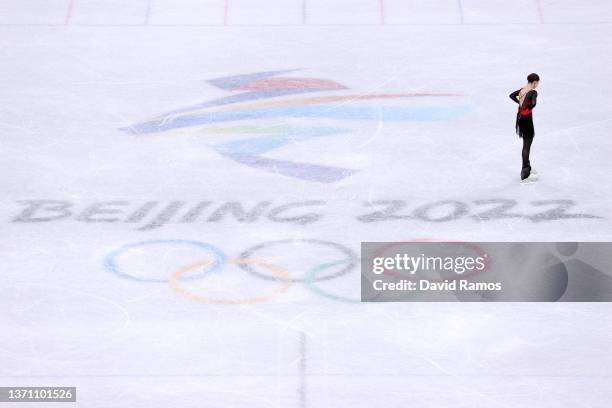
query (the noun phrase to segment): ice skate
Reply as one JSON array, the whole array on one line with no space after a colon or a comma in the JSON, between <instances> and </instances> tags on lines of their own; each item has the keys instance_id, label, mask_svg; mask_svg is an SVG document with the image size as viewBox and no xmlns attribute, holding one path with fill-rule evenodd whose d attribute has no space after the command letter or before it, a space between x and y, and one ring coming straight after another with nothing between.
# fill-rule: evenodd
<instances>
[{"instance_id":1,"label":"ice skate","mask_svg":"<svg viewBox=\"0 0 612 408\"><path fill-rule=\"evenodd\" d=\"M535 173L531 172L531 174L526 178L521 180L520 184L530 184L535 182L538 181L538 177Z\"/></svg>"}]
</instances>

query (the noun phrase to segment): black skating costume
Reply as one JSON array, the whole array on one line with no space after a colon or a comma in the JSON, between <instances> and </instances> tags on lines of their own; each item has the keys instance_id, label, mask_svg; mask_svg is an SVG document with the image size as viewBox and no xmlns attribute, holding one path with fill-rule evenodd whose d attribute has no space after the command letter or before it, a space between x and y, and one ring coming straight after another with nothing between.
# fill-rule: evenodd
<instances>
[{"instance_id":1,"label":"black skating costume","mask_svg":"<svg viewBox=\"0 0 612 408\"><path fill-rule=\"evenodd\" d=\"M512 100L519 104L515 125L517 134L523 139L521 180L528 178L531 172L530 159L529 161L530 148L535 134L533 122L532 111L537 102L537 91L533 90L528 91L523 97L521 94L521 90L517 90L509 95Z\"/></svg>"}]
</instances>

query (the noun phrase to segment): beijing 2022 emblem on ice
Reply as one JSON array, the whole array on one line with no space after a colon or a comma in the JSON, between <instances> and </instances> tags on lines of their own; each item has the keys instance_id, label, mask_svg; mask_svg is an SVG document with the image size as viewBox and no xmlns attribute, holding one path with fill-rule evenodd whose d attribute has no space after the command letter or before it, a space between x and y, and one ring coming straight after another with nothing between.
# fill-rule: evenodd
<instances>
[{"instance_id":1,"label":"beijing 2022 emblem on ice","mask_svg":"<svg viewBox=\"0 0 612 408\"><path fill-rule=\"evenodd\" d=\"M314 78L284 76L296 70L283 70L224 77L206 81L213 86L233 94L175 110L146 121L121 128L126 133L137 135L165 133L216 135L226 136L232 140L207 145L215 151L231 160L256 169L298 179L322 183L333 183L351 176L361 169L350 168L299 161L289 157L281 159L266 157L266 154L290 144L309 142L313 143L315 139L343 136L352 133L351 122L359 121L400 122L437 122L455 119L471 110L470 104L459 99L462 95L450 93L349 93L349 89L340 83L330 80ZM405 101L428 97L435 98L436 104L416 105ZM290 119L306 119L307 121L298 121Z\"/></svg>"}]
</instances>

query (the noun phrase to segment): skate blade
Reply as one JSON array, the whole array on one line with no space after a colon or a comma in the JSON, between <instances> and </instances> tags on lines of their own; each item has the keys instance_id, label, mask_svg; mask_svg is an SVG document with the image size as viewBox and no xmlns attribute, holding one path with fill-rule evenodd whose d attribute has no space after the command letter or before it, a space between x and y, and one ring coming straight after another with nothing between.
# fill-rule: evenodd
<instances>
[{"instance_id":1,"label":"skate blade","mask_svg":"<svg viewBox=\"0 0 612 408\"><path fill-rule=\"evenodd\" d=\"M529 176L529 177L520 181L521 184L532 184L538 181L538 178L533 176Z\"/></svg>"}]
</instances>

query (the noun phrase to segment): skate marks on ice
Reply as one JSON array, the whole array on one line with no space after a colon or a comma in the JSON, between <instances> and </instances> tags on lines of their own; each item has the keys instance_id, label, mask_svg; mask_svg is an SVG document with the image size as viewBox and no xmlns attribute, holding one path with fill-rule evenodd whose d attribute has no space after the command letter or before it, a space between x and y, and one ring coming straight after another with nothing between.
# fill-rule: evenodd
<instances>
[{"instance_id":1,"label":"skate marks on ice","mask_svg":"<svg viewBox=\"0 0 612 408\"><path fill-rule=\"evenodd\" d=\"M11 334L1 339L0 356L4 363L15 362L34 364L44 361L64 362L69 361L94 361L118 344L121 333L128 329L132 322L129 312L124 306L114 300L96 293L94 289L85 291L56 284L41 282L21 282L5 283L0 290L0 307L3 311L3 325L10 328ZM81 308L70 308L74 304L80 304ZM84 324L95 320L95 325ZM46 344L43 351L39 344Z\"/></svg>"},{"instance_id":2,"label":"skate marks on ice","mask_svg":"<svg viewBox=\"0 0 612 408\"><path fill-rule=\"evenodd\" d=\"M242 223L288 223L299 225L322 223L331 218L337 221L345 217L347 222L369 223L410 221L430 223L441 223L465 220L477 222L512 219L521 219L536 223L575 219L603 219L601 215L587 214L576 208L580 206L576 201L568 199L540 200L523 202L504 198L491 198L471 201L445 200L421 203L398 199L351 203L342 202L339 209L339 201L309 200L280 203L272 201L169 201L111 201L77 202L69 200L36 199L16 201L19 207L10 219L11 223L40 224L69 220L87 224L121 223L141 231L159 228L167 224L217 223L226 221Z\"/></svg>"},{"instance_id":3,"label":"skate marks on ice","mask_svg":"<svg viewBox=\"0 0 612 408\"><path fill-rule=\"evenodd\" d=\"M206 304L229 305L246 305L281 300L296 303L302 299L295 289L302 288L313 297L341 303L360 303L359 256L347 246L338 242L310 238L306 239L288 239L262 242L239 251L226 251L210 243L184 240L154 240L129 243L110 252L103 261L106 271L118 278L127 279L135 284L167 285L173 293L188 300ZM517 260L516 282L521 293L513 294L515 300L544 302L565 301L612 301L612 276L581 260L597 244L591 244L579 254L580 243L551 243L545 255L547 259L545 273L538 274L530 273L530 257L525 255L525 244L518 243L509 248L510 255ZM478 302L496 301L481 294L476 293L468 297L457 294L457 301ZM453 242L441 239L423 238L405 242L413 245L419 242ZM468 245L477 252L484 251L478 244L455 242L459 246ZM488 268L479 273L463 277L472 280L480 280L479 275L488 273ZM545 288L541 292L533 291L532 287ZM538 280L526 283L525 279ZM448 278L440 275L440 279Z\"/></svg>"}]
</instances>

